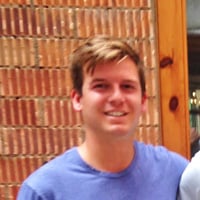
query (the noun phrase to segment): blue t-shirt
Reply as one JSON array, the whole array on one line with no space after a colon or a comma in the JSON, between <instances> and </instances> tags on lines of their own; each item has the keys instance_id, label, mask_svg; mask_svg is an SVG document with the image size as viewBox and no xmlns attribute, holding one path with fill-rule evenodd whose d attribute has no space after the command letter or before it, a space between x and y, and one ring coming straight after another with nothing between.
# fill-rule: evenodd
<instances>
[{"instance_id":1,"label":"blue t-shirt","mask_svg":"<svg viewBox=\"0 0 200 200\"><path fill-rule=\"evenodd\" d=\"M146 145L142 143L136 142L134 143L135 149L135 156L129 167L118 173L111 173L98 171L85 163L81 158L76 147L73 148L67 151L63 154L57 157L37 170L24 181L20 189L17 200L175 200L180 179L180 177L188 162L186 159L175 153L169 151L163 147L155 147L151 145Z\"/></svg>"}]
</instances>

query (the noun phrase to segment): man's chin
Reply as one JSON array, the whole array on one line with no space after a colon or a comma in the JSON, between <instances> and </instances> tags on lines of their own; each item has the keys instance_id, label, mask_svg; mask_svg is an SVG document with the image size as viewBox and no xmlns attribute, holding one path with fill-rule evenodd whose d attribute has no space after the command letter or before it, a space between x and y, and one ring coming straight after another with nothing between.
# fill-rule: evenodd
<instances>
[{"instance_id":1,"label":"man's chin","mask_svg":"<svg viewBox=\"0 0 200 200\"><path fill-rule=\"evenodd\" d=\"M120 137L118 138L122 137L126 137L132 135L132 134L129 129L128 129L124 127L118 126L114 126L116 127L111 127L109 131L112 135L112 136L116 137Z\"/></svg>"}]
</instances>

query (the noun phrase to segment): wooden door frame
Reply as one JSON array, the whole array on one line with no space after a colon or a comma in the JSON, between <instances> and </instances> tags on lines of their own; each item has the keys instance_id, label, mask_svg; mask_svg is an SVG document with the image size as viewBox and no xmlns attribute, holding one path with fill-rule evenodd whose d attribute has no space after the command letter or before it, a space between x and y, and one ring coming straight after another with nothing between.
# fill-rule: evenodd
<instances>
[{"instance_id":1,"label":"wooden door frame","mask_svg":"<svg viewBox=\"0 0 200 200\"><path fill-rule=\"evenodd\" d=\"M189 121L188 90L188 79L187 46L187 36L186 13L186 0L156 0L156 4L158 47L159 71L160 83L161 121L162 139L163 145L170 149L179 153L188 158L190 157L190 130Z\"/></svg>"}]
</instances>

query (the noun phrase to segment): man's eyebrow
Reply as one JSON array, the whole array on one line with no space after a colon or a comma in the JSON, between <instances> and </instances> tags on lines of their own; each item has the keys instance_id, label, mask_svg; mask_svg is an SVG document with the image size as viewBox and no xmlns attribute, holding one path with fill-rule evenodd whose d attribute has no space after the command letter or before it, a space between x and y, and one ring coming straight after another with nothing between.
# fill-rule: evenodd
<instances>
[{"instance_id":1,"label":"man's eyebrow","mask_svg":"<svg viewBox=\"0 0 200 200\"><path fill-rule=\"evenodd\" d=\"M139 84L139 82L135 79L125 79L120 82L125 83ZM100 82L108 82L110 81L103 78L96 78L92 80L91 79L91 83Z\"/></svg>"},{"instance_id":2,"label":"man's eyebrow","mask_svg":"<svg viewBox=\"0 0 200 200\"><path fill-rule=\"evenodd\" d=\"M102 82L107 80L103 78L94 78L96 79L91 80L92 83L97 82Z\"/></svg>"},{"instance_id":3,"label":"man's eyebrow","mask_svg":"<svg viewBox=\"0 0 200 200\"><path fill-rule=\"evenodd\" d=\"M121 82L135 83L139 83L137 79L125 79Z\"/></svg>"}]
</instances>

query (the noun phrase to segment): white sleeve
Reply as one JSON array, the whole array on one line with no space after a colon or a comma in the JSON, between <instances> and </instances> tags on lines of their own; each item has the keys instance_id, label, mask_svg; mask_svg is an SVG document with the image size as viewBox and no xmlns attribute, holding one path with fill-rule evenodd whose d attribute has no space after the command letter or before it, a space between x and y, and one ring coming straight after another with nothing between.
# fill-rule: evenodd
<instances>
[{"instance_id":1,"label":"white sleeve","mask_svg":"<svg viewBox=\"0 0 200 200\"><path fill-rule=\"evenodd\" d=\"M198 152L192 159L188 166L186 168L182 175L180 183L179 192L179 200L200 200L200 152Z\"/></svg>"}]
</instances>

